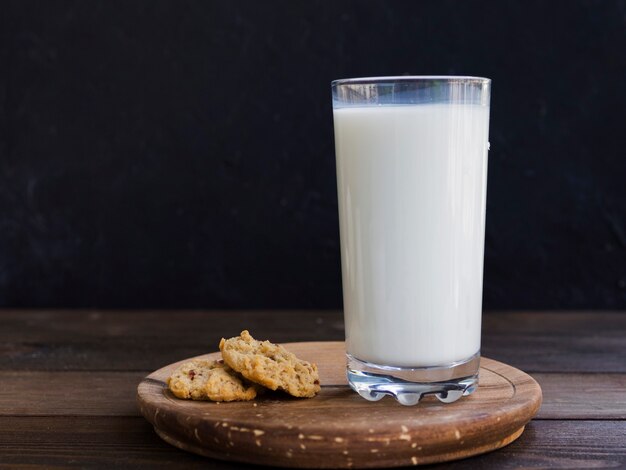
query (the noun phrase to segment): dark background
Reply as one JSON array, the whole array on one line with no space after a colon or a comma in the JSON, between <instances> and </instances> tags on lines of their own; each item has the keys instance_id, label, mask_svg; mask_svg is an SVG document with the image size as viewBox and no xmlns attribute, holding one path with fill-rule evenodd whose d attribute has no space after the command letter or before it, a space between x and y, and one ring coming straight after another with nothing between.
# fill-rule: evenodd
<instances>
[{"instance_id":1,"label":"dark background","mask_svg":"<svg viewBox=\"0 0 626 470\"><path fill-rule=\"evenodd\" d=\"M341 307L341 287L330 84L334 78L400 74L461 74L485 76L493 79L486 242L484 305L485 309L560 308L626 308L626 3L622 1L217 1L1 1L0 15L0 307L181 307L219 308Z\"/></svg>"}]
</instances>

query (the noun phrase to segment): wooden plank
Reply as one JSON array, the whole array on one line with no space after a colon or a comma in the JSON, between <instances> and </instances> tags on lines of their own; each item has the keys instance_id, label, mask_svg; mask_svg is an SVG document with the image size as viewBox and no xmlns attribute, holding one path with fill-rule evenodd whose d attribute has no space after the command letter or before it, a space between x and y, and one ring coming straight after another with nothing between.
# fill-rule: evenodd
<instances>
[{"instance_id":1,"label":"wooden plank","mask_svg":"<svg viewBox=\"0 0 626 470\"><path fill-rule=\"evenodd\" d=\"M15 468L21 466L32 468L94 468L129 467L181 469L210 468L216 469L259 468L255 466L234 465L219 461L202 458L179 450L161 441L143 418L123 417L92 418L84 417L20 417L0 417L0 468ZM513 468L626 468L626 421L532 421L519 439L510 445L495 452L453 463L436 466L442 469L470 468L474 469Z\"/></svg>"},{"instance_id":2,"label":"wooden plank","mask_svg":"<svg viewBox=\"0 0 626 470\"><path fill-rule=\"evenodd\" d=\"M543 392L543 403L537 418L544 419L626 419L626 374L565 374L535 373L531 375L540 385Z\"/></svg>"},{"instance_id":3,"label":"wooden plank","mask_svg":"<svg viewBox=\"0 0 626 470\"><path fill-rule=\"evenodd\" d=\"M618 312L498 312L483 315L483 329L482 354L493 359L501 361L528 372L594 372L621 373L626 372L626 314Z\"/></svg>"},{"instance_id":4,"label":"wooden plank","mask_svg":"<svg viewBox=\"0 0 626 470\"><path fill-rule=\"evenodd\" d=\"M340 312L334 311L84 311L0 311L0 370L132 370L151 371L182 358L194 356L216 350L221 336L235 336L246 327L257 336L269 338L276 342L344 339L343 322Z\"/></svg>"},{"instance_id":5,"label":"wooden plank","mask_svg":"<svg viewBox=\"0 0 626 470\"><path fill-rule=\"evenodd\" d=\"M147 468L230 469L233 465L209 460L181 451L165 443L158 437L149 423L142 418L136 417L100 417L96 418L82 417L0 417L0 468L31 468L35 469L78 468Z\"/></svg>"},{"instance_id":6,"label":"wooden plank","mask_svg":"<svg viewBox=\"0 0 626 470\"><path fill-rule=\"evenodd\" d=\"M0 370L153 370L180 358L202 354L215 349L220 337L237 334L242 328L248 328L255 336L280 341L343 340L343 323L341 313L335 311L59 311L0 311ZM626 373L626 314L599 312L497 312L484 314L483 355L509 364L528 372L595 372Z\"/></svg>"},{"instance_id":7,"label":"wooden plank","mask_svg":"<svg viewBox=\"0 0 626 470\"><path fill-rule=\"evenodd\" d=\"M211 311L189 310L16 310L0 310L0 342L16 340L27 342L32 342L51 339L68 342L102 338L159 339L170 338L178 340L195 339L204 344L212 339L219 340L221 336L233 336L249 326L263 334L284 335L276 340L283 341L300 341L315 340L324 335L340 332L343 338L343 318L340 311L332 310L237 310Z\"/></svg>"},{"instance_id":8,"label":"wooden plank","mask_svg":"<svg viewBox=\"0 0 626 470\"><path fill-rule=\"evenodd\" d=\"M340 312L279 311L273 312L170 312L0 311L0 420L0 468L47 468L132 466L180 468L234 468L229 464L200 458L177 450L161 442L143 418L135 417L135 389L140 379L149 372L171 362L210 351L222 335L236 334L241 327L249 327L256 335L282 342L296 340L343 339L343 324ZM543 420L531 422L519 440L498 452L440 467L477 468L557 467L566 468L626 468L626 400L624 396L626 364L626 316L622 313L592 312L504 312L484 315L483 354L509 363L531 373L544 388L544 404L539 415Z\"/></svg>"},{"instance_id":9,"label":"wooden plank","mask_svg":"<svg viewBox=\"0 0 626 470\"><path fill-rule=\"evenodd\" d=\"M473 470L527 468L565 468L569 469L626 468L626 422L622 421L531 421L520 438L509 446L493 453L436 467L440 469L456 469L469 468Z\"/></svg>"},{"instance_id":10,"label":"wooden plank","mask_svg":"<svg viewBox=\"0 0 626 470\"><path fill-rule=\"evenodd\" d=\"M35 371L0 371L0 415L51 416L71 415L80 416L139 416L135 401L138 383L152 371L139 372ZM541 385L543 392L543 402L538 418L545 419L626 419L626 374L564 374L538 373L532 375Z\"/></svg>"},{"instance_id":11,"label":"wooden plank","mask_svg":"<svg viewBox=\"0 0 626 470\"><path fill-rule=\"evenodd\" d=\"M139 416L136 401L136 392L138 384L148 374L141 372L63 372L1 371L0 376L0 416L113 416Z\"/></svg>"}]
</instances>

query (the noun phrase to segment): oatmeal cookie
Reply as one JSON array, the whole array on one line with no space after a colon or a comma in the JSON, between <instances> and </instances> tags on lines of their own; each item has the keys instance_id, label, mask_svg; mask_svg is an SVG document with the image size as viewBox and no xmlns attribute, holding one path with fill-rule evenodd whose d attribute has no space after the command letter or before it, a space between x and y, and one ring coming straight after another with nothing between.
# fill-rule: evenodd
<instances>
[{"instance_id":1,"label":"oatmeal cookie","mask_svg":"<svg viewBox=\"0 0 626 470\"><path fill-rule=\"evenodd\" d=\"M182 399L224 401L245 401L254 399L257 393L257 386L248 383L222 361L195 360L183 364L173 372L168 381L168 387L175 396Z\"/></svg>"},{"instance_id":2,"label":"oatmeal cookie","mask_svg":"<svg viewBox=\"0 0 626 470\"><path fill-rule=\"evenodd\" d=\"M281 389L295 397L314 397L320 390L320 384L317 366L299 359L293 354L280 345L273 344L268 341L259 341L254 339L246 329L239 336L228 339L222 338L219 347L226 364L249 380L273 390Z\"/></svg>"}]
</instances>

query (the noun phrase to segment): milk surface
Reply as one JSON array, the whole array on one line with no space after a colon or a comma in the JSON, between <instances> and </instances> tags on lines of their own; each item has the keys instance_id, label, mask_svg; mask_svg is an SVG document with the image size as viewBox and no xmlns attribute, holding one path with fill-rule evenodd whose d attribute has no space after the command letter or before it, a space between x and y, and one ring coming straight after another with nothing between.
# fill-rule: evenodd
<instances>
[{"instance_id":1,"label":"milk surface","mask_svg":"<svg viewBox=\"0 0 626 470\"><path fill-rule=\"evenodd\" d=\"M400 367L417 367L443 365L466 359L480 351L480 342L489 107L474 105L424 104L420 105L339 108L334 110L344 303L347 351L359 360Z\"/></svg>"}]
</instances>

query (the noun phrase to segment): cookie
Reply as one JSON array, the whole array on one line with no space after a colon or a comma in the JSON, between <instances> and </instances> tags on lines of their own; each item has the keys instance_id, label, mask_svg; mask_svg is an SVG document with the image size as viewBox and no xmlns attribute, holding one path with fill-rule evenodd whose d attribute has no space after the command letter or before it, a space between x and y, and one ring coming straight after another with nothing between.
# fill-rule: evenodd
<instances>
[{"instance_id":1,"label":"cookie","mask_svg":"<svg viewBox=\"0 0 626 470\"><path fill-rule=\"evenodd\" d=\"M299 359L293 354L280 345L273 344L268 341L257 341L250 335L248 331L244 329L239 336L228 339L222 338L219 347L226 364L249 380L272 390L280 389L296 397L314 397L320 390L320 384L317 366Z\"/></svg>"},{"instance_id":2,"label":"cookie","mask_svg":"<svg viewBox=\"0 0 626 470\"><path fill-rule=\"evenodd\" d=\"M176 397L184 399L222 401L228 402L233 401L245 401L254 399L257 393L257 385L249 384L230 368L221 361L194 360L183 364L173 372L168 381L168 386L170 390Z\"/></svg>"}]
</instances>

